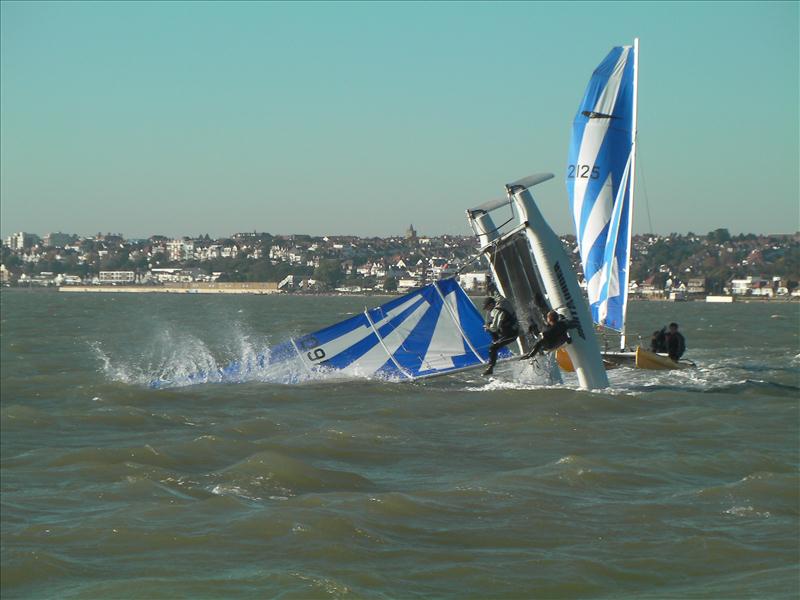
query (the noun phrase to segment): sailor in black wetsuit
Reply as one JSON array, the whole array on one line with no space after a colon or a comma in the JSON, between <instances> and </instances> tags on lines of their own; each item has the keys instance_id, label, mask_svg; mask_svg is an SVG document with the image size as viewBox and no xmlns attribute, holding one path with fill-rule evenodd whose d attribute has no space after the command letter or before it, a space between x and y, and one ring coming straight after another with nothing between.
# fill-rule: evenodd
<instances>
[{"instance_id":1,"label":"sailor in black wetsuit","mask_svg":"<svg viewBox=\"0 0 800 600\"><path fill-rule=\"evenodd\" d=\"M654 332L651 338L651 343L650 348L652 352L657 353L667 353L666 334L666 327L662 327L662 329Z\"/></svg>"},{"instance_id":2,"label":"sailor in black wetsuit","mask_svg":"<svg viewBox=\"0 0 800 600\"><path fill-rule=\"evenodd\" d=\"M666 346L670 359L677 362L684 353L686 348L685 338L678 330L678 324L673 322L669 324L669 329L665 337Z\"/></svg>"},{"instance_id":3,"label":"sailor in black wetsuit","mask_svg":"<svg viewBox=\"0 0 800 600\"><path fill-rule=\"evenodd\" d=\"M510 303L498 293L495 297L490 297L486 299L483 306L484 310L488 311L486 323L484 327L491 335L493 340L489 348L489 363L483 374L487 376L492 374L496 363L499 350L514 341L519 336L519 329L517 317Z\"/></svg>"},{"instance_id":4,"label":"sailor in black wetsuit","mask_svg":"<svg viewBox=\"0 0 800 600\"><path fill-rule=\"evenodd\" d=\"M537 341L531 351L521 357L521 359L526 359L534 357L537 353L542 352L555 350L562 345L571 341L568 334L568 330L577 326L575 322L569 321L563 318L555 311L551 310L546 317L547 322L542 333L542 337Z\"/></svg>"}]
</instances>

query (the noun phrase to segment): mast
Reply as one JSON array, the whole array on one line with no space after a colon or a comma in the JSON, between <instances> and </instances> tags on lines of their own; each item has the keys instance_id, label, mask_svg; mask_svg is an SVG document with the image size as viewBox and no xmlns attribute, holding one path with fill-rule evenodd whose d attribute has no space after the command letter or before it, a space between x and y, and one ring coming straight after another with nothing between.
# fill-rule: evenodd
<instances>
[{"instance_id":1,"label":"mast","mask_svg":"<svg viewBox=\"0 0 800 600\"><path fill-rule=\"evenodd\" d=\"M630 189L628 203L628 254L627 267L628 271L625 284L626 288L623 292L623 318L622 329L620 339L620 349L624 351L626 340L626 322L627 308L630 285L630 273L632 248L631 247L633 220L636 144L637 132L638 102L638 70L639 48L639 39L637 36L633 43L634 60L633 67L633 104L631 138L631 157L630 180Z\"/></svg>"}]
</instances>

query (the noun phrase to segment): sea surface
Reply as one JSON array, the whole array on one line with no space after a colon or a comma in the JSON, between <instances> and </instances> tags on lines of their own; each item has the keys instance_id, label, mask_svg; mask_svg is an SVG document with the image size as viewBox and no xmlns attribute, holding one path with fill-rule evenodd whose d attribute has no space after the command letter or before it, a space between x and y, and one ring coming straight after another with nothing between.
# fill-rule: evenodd
<instances>
[{"instance_id":1,"label":"sea surface","mask_svg":"<svg viewBox=\"0 0 800 600\"><path fill-rule=\"evenodd\" d=\"M612 388L598 392L579 391L573 378L554 386L524 375L519 362L505 365L489 380L474 371L416 383L330 379L289 386L263 372L236 383L203 383L152 389L147 384L157 378L173 380L250 357L288 336L308 332L379 303L378 298L329 297L83 294L2 290L1 338L2 533L0 574L2 598L798 598L799 586L800 305L775 303L731 304L633 302L629 308L629 330L646 335L672 320L679 322L697 369L669 372L617 370L610 373Z\"/></svg>"}]
</instances>

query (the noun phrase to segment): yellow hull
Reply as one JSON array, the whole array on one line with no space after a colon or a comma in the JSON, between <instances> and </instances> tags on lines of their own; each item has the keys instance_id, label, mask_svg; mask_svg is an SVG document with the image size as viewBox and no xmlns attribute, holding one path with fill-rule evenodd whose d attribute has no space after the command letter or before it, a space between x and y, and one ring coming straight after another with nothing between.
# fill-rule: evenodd
<instances>
[{"instance_id":1,"label":"yellow hull","mask_svg":"<svg viewBox=\"0 0 800 600\"><path fill-rule=\"evenodd\" d=\"M694 366L692 364L681 362L676 363L668 357L651 352L638 346L635 352L635 360L631 362L620 360L619 353L609 353L609 357L604 357L604 365L607 370L623 366L635 366L635 368L653 370L680 369L688 368ZM574 367L570 359L569 355L563 347L556 351L556 359L561 369L566 372L574 372Z\"/></svg>"},{"instance_id":2,"label":"yellow hull","mask_svg":"<svg viewBox=\"0 0 800 600\"><path fill-rule=\"evenodd\" d=\"M556 350L556 360L562 371L569 372L574 372L575 370L569 355L563 347ZM603 363L606 370L617 368L621 365L607 359L603 356Z\"/></svg>"},{"instance_id":3,"label":"yellow hull","mask_svg":"<svg viewBox=\"0 0 800 600\"><path fill-rule=\"evenodd\" d=\"M651 352L640 347L636 348L636 368L655 370L678 369L690 368L693 365L674 361L668 357Z\"/></svg>"},{"instance_id":4,"label":"yellow hull","mask_svg":"<svg viewBox=\"0 0 800 600\"><path fill-rule=\"evenodd\" d=\"M574 372L574 367L570 358L568 354L564 348L559 348L556 352L556 359L559 366L563 371L568 372Z\"/></svg>"}]
</instances>

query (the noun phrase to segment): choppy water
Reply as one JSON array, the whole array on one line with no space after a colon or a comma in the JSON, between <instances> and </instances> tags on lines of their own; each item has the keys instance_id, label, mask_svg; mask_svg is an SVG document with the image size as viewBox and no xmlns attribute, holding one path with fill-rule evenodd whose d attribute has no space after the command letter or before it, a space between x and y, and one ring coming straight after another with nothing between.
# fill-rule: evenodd
<instances>
[{"instance_id":1,"label":"choppy water","mask_svg":"<svg viewBox=\"0 0 800 600\"><path fill-rule=\"evenodd\" d=\"M472 373L412 384L357 380L281 385L263 373L237 385L208 383L162 390L148 389L147 382L244 360L287 335L311 330L378 302L361 298L114 295L35 293L11 290L2 292L2 598L138 598L477 597L796 598L798 594L799 478L800 306L772 304L632 303L630 328L647 333L672 319L680 322L698 369L678 372L613 371L613 390L591 393L565 386L538 386L508 366L489 382Z\"/></svg>"}]
</instances>

